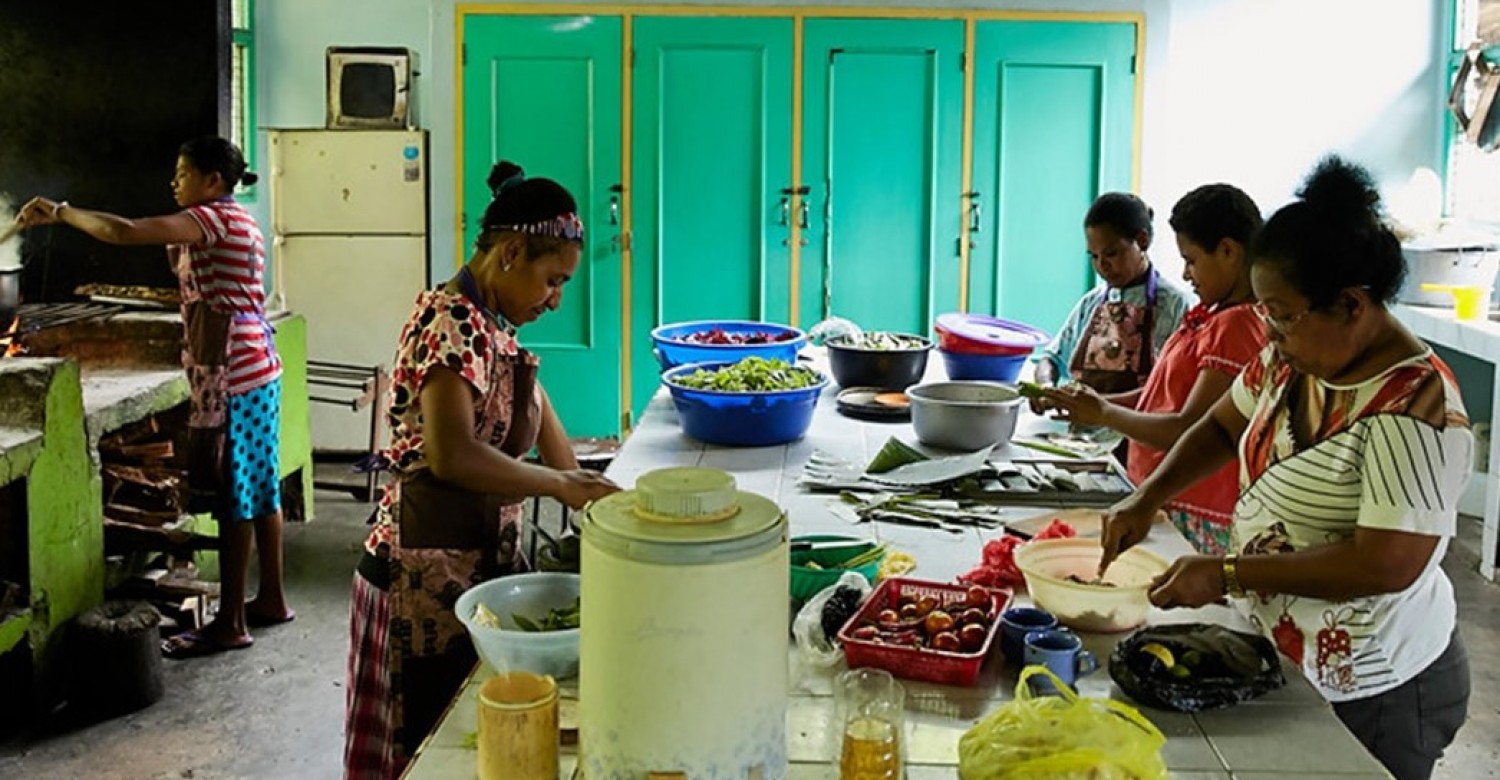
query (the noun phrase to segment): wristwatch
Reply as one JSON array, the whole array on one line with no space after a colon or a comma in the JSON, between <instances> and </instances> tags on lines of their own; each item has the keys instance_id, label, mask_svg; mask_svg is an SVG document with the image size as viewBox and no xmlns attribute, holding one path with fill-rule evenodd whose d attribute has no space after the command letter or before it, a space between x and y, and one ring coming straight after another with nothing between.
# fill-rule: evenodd
<instances>
[{"instance_id":1,"label":"wristwatch","mask_svg":"<svg viewBox=\"0 0 1500 780\"><path fill-rule=\"evenodd\" d=\"M1233 597L1241 598L1247 594L1239 582L1237 569L1238 555L1231 553L1224 556L1222 562L1222 576L1225 594Z\"/></svg>"}]
</instances>

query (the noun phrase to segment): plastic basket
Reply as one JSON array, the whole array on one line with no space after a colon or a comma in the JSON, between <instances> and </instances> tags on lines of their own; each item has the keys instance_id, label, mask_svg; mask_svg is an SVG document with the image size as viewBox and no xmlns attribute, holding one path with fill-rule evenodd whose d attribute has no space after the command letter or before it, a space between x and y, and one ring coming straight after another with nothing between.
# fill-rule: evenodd
<instances>
[{"instance_id":1,"label":"plastic basket","mask_svg":"<svg viewBox=\"0 0 1500 780\"><path fill-rule=\"evenodd\" d=\"M858 612L840 629L838 637L843 646L848 668L872 667L883 669L900 678L958 686L974 686L993 644L999 623L998 617L1009 604L1010 592L988 588L992 596L988 631L981 649L971 653L939 651L927 648L903 646L853 638L849 632L875 618L882 609L898 609L903 597L935 597L940 608L964 602L969 586L901 578L882 581Z\"/></svg>"},{"instance_id":2,"label":"plastic basket","mask_svg":"<svg viewBox=\"0 0 1500 780\"><path fill-rule=\"evenodd\" d=\"M822 590L833 585L848 571L856 571L872 584L876 581L880 560L875 560L854 569L837 568L844 562L866 553L877 546L878 542L862 538L838 535L808 535L792 537L791 542L807 542L816 544L849 542L849 546L845 548L818 550L793 550L790 554L790 596L800 601L805 601ZM821 568L816 569L806 566L810 562L816 562Z\"/></svg>"},{"instance_id":3,"label":"plastic basket","mask_svg":"<svg viewBox=\"0 0 1500 780\"><path fill-rule=\"evenodd\" d=\"M651 332L656 357L663 372L685 364L708 362L737 362L745 357L758 356L768 359L780 359L795 365L798 353L807 342L807 335L799 329L785 325L750 321L707 320L675 323L658 327ZM734 345L698 344L682 340L693 334L716 329L732 334L750 333L792 336L786 340L760 344Z\"/></svg>"}]
</instances>

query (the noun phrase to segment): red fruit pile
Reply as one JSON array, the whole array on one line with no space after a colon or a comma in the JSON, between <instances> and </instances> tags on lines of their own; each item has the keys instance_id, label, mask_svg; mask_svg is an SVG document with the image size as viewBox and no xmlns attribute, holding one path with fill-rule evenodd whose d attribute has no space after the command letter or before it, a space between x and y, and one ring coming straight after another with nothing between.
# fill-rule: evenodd
<instances>
[{"instance_id":1,"label":"red fruit pile","mask_svg":"<svg viewBox=\"0 0 1500 780\"><path fill-rule=\"evenodd\" d=\"M931 595L918 598L908 595L902 596L896 608L884 608L872 619L866 619L848 634L852 639L958 653L973 653L982 649L993 619L993 598L991 593L983 588L972 585L962 599L940 607L937 599Z\"/></svg>"},{"instance_id":2,"label":"red fruit pile","mask_svg":"<svg viewBox=\"0 0 1500 780\"><path fill-rule=\"evenodd\" d=\"M681 341L695 344L716 345L750 345L774 343L792 340L797 335L793 332L787 331L773 333L767 332L741 332L731 333L719 328L695 332L683 337Z\"/></svg>"},{"instance_id":3,"label":"red fruit pile","mask_svg":"<svg viewBox=\"0 0 1500 780\"><path fill-rule=\"evenodd\" d=\"M957 578L959 582L997 588L1020 588L1024 583L1024 577L1014 562L1014 552L1026 541L1016 536L1005 535L985 543L983 550L983 560L977 567ZM1076 537L1076 529L1059 519L1054 519L1049 525L1033 537L1033 540Z\"/></svg>"}]
</instances>

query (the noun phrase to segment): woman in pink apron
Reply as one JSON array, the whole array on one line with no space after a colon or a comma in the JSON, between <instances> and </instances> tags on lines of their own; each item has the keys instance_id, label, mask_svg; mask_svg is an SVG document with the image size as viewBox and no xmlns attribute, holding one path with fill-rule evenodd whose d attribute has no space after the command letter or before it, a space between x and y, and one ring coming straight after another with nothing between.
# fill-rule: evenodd
<instances>
[{"instance_id":1,"label":"woman in pink apron","mask_svg":"<svg viewBox=\"0 0 1500 780\"><path fill-rule=\"evenodd\" d=\"M493 193L472 258L453 280L420 295L399 340L388 415L393 433L383 459L394 477L384 489L354 582L348 670L345 777L377 779L394 778L455 695L477 658L453 607L459 594L476 583L529 569L520 547L524 498L548 495L575 509L618 488L597 472L580 469L558 418L536 378L537 359L517 344L516 330L561 305L563 287L578 269L584 233L573 196L552 180L526 178L518 166L500 162L489 177ZM535 446L544 465L529 464L524 458Z\"/></svg>"},{"instance_id":2,"label":"woman in pink apron","mask_svg":"<svg viewBox=\"0 0 1500 780\"><path fill-rule=\"evenodd\" d=\"M29 202L19 217L28 225L63 223L110 244L168 245L180 283L185 334L183 357L191 392L187 449L180 461L189 469L189 511L211 513L219 522L221 594L219 610L211 623L200 630L183 632L162 643L168 657L184 658L251 646L249 628L287 622L295 616L286 603L282 574L282 524L278 452L281 365L265 313L263 238L255 220L231 195L239 184L255 183L239 149L225 139L207 136L182 145L171 185L180 213L133 220L38 197ZM260 579L257 597L245 602L251 541L258 553Z\"/></svg>"},{"instance_id":3,"label":"woman in pink apron","mask_svg":"<svg viewBox=\"0 0 1500 780\"><path fill-rule=\"evenodd\" d=\"M1152 211L1140 198L1130 193L1114 192L1103 194L1092 204L1083 222L1091 266L1101 282L1081 298L1052 342L1042 351L1035 374L1042 384L1058 384L1065 380L1078 382L1132 405L1166 339L1176 330L1187 307L1188 294L1158 274L1146 254L1152 239Z\"/></svg>"}]
</instances>

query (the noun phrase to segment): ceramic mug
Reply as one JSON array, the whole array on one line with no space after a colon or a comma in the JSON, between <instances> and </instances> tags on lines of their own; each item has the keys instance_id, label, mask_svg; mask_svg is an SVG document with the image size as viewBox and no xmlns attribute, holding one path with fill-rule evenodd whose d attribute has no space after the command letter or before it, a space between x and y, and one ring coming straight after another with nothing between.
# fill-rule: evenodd
<instances>
[{"instance_id":1,"label":"ceramic mug","mask_svg":"<svg viewBox=\"0 0 1500 780\"><path fill-rule=\"evenodd\" d=\"M1097 659L1091 652L1083 649L1081 638L1066 629L1049 629L1029 632L1024 640L1024 662L1026 666L1038 665L1044 666L1071 688L1079 677L1085 676L1099 669ZM1052 682L1044 678L1033 678L1032 684L1039 692L1051 691Z\"/></svg>"},{"instance_id":2,"label":"ceramic mug","mask_svg":"<svg viewBox=\"0 0 1500 780\"><path fill-rule=\"evenodd\" d=\"M1058 624L1057 618L1045 610L1029 607L1018 607L1005 610L1001 616L1001 647L1005 659L1010 663L1019 665L1022 661L1026 635L1030 632L1055 628Z\"/></svg>"}]
</instances>

